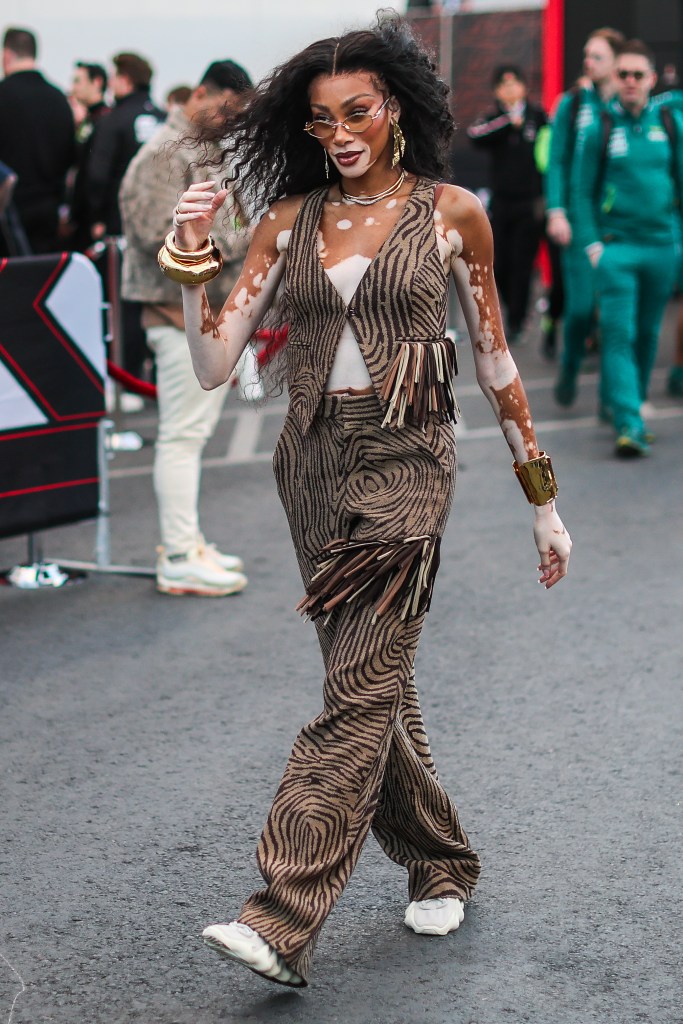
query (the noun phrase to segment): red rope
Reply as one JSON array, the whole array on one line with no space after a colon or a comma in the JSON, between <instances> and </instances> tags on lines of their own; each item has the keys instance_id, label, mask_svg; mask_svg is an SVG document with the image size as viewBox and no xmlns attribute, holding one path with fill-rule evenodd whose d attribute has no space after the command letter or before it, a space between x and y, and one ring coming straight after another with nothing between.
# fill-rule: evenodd
<instances>
[{"instance_id":1,"label":"red rope","mask_svg":"<svg viewBox=\"0 0 683 1024\"><path fill-rule=\"evenodd\" d=\"M157 389L155 385L139 379L134 376L125 370L115 365L111 360L107 360L107 369L110 377L123 386L128 391L149 398L156 400L157 396Z\"/></svg>"}]
</instances>

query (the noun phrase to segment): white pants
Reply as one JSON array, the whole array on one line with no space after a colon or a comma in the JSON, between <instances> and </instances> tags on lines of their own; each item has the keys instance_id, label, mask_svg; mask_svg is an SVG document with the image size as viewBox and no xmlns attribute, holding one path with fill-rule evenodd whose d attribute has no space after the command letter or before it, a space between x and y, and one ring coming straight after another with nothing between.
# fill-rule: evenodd
<instances>
[{"instance_id":1,"label":"white pants","mask_svg":"<svg viewBox=\"0 0 683 1024\"><path fill-rule=\"evenodd\" d=\"M195 377L185 333L170 325L147 328L147 341L156 361L159 421L154 464L154 487L157 500L162 543L168 554L182 554L191 550L201 538L198 516L198 506L202 453L207 441L214 434L228 390L227 383L211 391L204 391Z\"/></svg>"}]
</instances>

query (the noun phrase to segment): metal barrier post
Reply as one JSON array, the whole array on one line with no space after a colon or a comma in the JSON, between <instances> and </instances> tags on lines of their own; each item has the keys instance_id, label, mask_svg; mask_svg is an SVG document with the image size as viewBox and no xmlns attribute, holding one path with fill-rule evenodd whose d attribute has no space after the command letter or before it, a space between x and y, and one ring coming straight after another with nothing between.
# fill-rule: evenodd
<instances>
[{"instance_id":1,"label":"metal barrier post","mask_svg":"<svg viewBox=\"0 0 683 1024\"><path fill-rule=\"evenodd\" d=\"M110 507L110 496L108 466L110 456L109 451L108 439L114 427L113 421L104 417L98 424L98 448L97 452L98 462L99 487L98 514L96 529L95 552L95 562L98 567L103 567L111 564Z\"/></svg>"},{"instance_id":2,"label":"metal barrier post","mask_svg":"<svg viewBox=\"0 0 683 1024\"><path fill-rule=\"evenodd\" d=\"M115 236L107 236L105 240L106 250L106 269L107 295L109 306L110 360L118 366L122 366L123 352L122 321L120 287L120 264L119 239ZM114 389L114 409L116 413L120 412L120 406L121 386L116 382Z\"/></svg>"}]
</instances>

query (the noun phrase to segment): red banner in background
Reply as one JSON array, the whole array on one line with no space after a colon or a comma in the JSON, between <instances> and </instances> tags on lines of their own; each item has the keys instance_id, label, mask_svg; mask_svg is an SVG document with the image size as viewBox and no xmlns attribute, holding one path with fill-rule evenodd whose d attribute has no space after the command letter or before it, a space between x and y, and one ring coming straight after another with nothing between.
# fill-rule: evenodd
<instances>
[{"instance_id":1,"label":"red banner in background","mask_svg":"<svg viewBox=\"0 0 683 1024\"><path fill-rule=\"evenodd\" d=\"M542 59L542 100L545 110L551 111L559 94L564 91L564 0L548 0L543 12L542 35L543 54Z\"/></svg>"}]
</instances>

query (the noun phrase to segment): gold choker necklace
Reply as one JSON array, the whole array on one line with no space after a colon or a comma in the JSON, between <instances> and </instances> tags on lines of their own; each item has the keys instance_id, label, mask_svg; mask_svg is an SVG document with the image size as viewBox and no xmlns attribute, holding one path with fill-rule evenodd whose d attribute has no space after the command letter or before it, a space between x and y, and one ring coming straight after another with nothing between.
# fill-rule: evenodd
<instances>
[{"instance_id":1,"label":"gold choker necklace","mask_svg":"<svg viewBox=\"0 0 683 1024\"><path fill-rule=\"evenodd\" d=\"M371 205L381 200L390 196L399 190L404 182L406 173L403 169L398 179L392 186L380 193L374 195L363 197L358 197L347 194L342 187L340 182L340 193L344 202L363 206Z\"/></svg>"}]
</instances>

